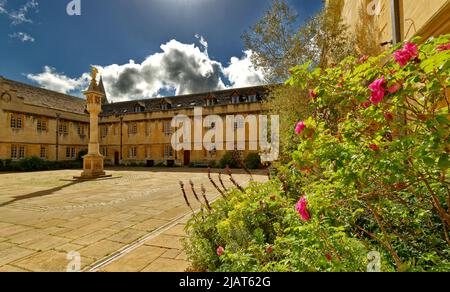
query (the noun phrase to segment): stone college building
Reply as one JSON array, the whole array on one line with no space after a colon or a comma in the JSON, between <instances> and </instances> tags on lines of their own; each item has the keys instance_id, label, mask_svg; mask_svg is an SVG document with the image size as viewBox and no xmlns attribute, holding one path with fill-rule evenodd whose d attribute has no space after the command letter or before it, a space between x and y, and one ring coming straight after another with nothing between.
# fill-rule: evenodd
<instances>
[{"instance_id":1,"label":"stone college building","mask_svg":"<svg viewBox=\"0 0 450 292\"><path fill-rule=\"evenodd\" d=\"M138 100L110 104L106 96L102 101L102 110L99 121L99 130L100 152L105 158L105 165L134 164L143 164L150 166L162 164L169 165L204 165L212 161L219 161L226 151L189 150L174 151L170 141L174 130L171 126L172 117L180 114L190 117L194 116L194 107L203 107L203 115L217 115L223 117L227 115L257 115L262 113L264 107L262 102L267 93L267 87L252 87L172 97ZM22 159L28 157L38 157L50 161L76 160L81 152L87 151L89 140L89 115L86 110L86 100L79 98L36 87L0 77L0 159ZM241 121L234 124L235 129L245 129L246 144L250 143L249 129ZM102 80L100 80L97 90L106 94ZM238 154L244 159L250 151L242 151Z\"/></svg>"}]
</instances>

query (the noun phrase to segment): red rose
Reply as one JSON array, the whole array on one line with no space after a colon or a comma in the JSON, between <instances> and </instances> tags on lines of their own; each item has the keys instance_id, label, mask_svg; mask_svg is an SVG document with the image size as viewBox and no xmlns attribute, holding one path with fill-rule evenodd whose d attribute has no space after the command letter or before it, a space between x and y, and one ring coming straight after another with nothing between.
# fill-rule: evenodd
<instances>
[{"instance_id":1,"label":"red rose","mask_svg":"<svg viewBox=\"0 0 450 292\"><path fill-rule=\"evenodd\" d=\"M311 90L310 89L309 94L312 99L316 99L318 96L318 94L314 91L316 90Z\"/></svg>"},{"instance_id":2,"label":"red rose","mask_svg":"<svg viewBox=\"0 0 450 292\"><path fill-rule=\"evenodd\" d=\"M376 144L372 144L369 146L371 150L375 151L379 151L379 146L376 145Z\"/></svg>"},{"instance_id":3,"label":"red rose","mask_svg":"<svg viewBox=\"0 0 450 292\"><path fill-rule=\"evenodd\" d=\"M384 114L385 119L388 120L393 120L394 119L394 115L391 113L388 112Z\"/></svg>"}]
</instances>

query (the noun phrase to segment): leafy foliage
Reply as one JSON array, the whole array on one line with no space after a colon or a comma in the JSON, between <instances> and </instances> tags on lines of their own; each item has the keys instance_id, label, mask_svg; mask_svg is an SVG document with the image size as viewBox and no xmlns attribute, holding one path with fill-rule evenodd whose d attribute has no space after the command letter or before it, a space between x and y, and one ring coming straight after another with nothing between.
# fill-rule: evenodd
<instances>
[{"instance_id":1,"label":"leafy foliage","mask_svg":"<svg viewBox=\"0 0 450 292\"><path fill-rule=\"evenodd\" d=\"M274 0L271 7L259 21L248 31L242 37L246 47L253 52L252 59L253 64L264 71L268 82L277 83L288 78L288 69L297 64L302 64L311 59L315 65L324 67L333 62L337 62L354 52L354 44L347 32L347 28L343 23L341 19L343 0L330 1L319 13L307 21L304 25L299 27L298 13L284 0Z\"/></svg>"},{"instance_id":2,"label":"leafy foliage","mask_svg":"<svg viewBox=\"0 0 450 292\"><path fill-rule=\"evenodd\" d=\"M243 192L235 190L228 194L226 199L221 199L213 204L214 213L200 212L189 221L187 228L188 236L185 240L184 245L194 268L200 271L252 272L257 271L303 271L350 270L361 271L365 270L367 252L366 247L354 239L349 238L343 231L314 223L308 224L302 222L292 206L294 202L286 197L280 189L280 181L272 181L265 184L253 184ZM224 252L219 256L216 248L224 246Z\"/></svg>"},{"instance_id":3,"label":"leafy foliage","mask_svg":"<svg viewBox=\"0 0 450 292\"><path fill-rule=\"evenodd\" d=\"M310 70L305 66L297 66L289 83L309 87L317 93L317 97L309 102L315 113L306 122L308 128L297 137L299 144L298 150L293 153L291 163L282 170L300 194L306 194L317 212L335 224L344 226L347 232L367 242L376 243L387 254L390 262L399 270L419 270L448 269L450 254L448 230L450 226L450 198L448 173L450 146L448 89L450 51L437 49L439 45L449 43L450 35L425 42L418 50L417 57L413 55L405 66L389 57L403 44L382 55L362 62L351 57L346 59L338 66L324 70ZM376 90L384 97L381 102L368 97L377 95ZM380 88L374 89L375 81L385 80Z\"/></svg>"},{"instance_id":4,"label":"leafy foliage","mask_svg":"<svg viewBox=\"0 0 450 292\"><path fill-rule=\"evenodd\" d=\"M213 204L213 210L200 212L188 224L186 246L189 257L197 270L220 271L362 271L366 269L368 251L379 251L382 271L450 271L450 186L449 175L450 133L449 129L450 35L426 41L421 45L401 44L377 57L358 59L350 57L335 66L325 69L311 69L311 63L292 68L292 78L286 83L312 92L308 105L311 116L300 123L293 121L290 129L291 139L297 146L290 156L290 161L278 168L277 177L265 184L253 184L244 191L233 190Z\"/></svg>"},{"instance_id":5,"label":"leafy foliage","mask_svg":"<svg viewBox=\"0 0 450 292\"><path fill-rule=\"evenodd\" d=\"M249 169L257 169L261 168L262 163L261 162L261 158L259 154L257 153L252 153L248 154L244 161L245 166Z\"/></svg>"},{"instance_id":6,"label":"leafy foliage","mask_svg":"<svg viewBox=\"0 0 450 292\"><path fill-rule=\"evenodd\" d=\"M236 160L234 155L233 152L226 152L219 162L219 167L222 168L228 167L233 168L239 168L239 164Z\"/></svg>"}]
</instances>

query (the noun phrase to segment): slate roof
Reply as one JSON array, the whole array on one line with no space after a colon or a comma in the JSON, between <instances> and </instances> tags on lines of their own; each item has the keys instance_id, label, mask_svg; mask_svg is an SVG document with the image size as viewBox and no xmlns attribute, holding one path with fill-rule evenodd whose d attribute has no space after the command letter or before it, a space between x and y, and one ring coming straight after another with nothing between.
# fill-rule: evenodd
<instances>
[{"instance_id":1,"label":"slate roof","mask_svg":"<svg viewBox=\"0 0 450 292\"><path fill-rule=\"evenodd\" d=\"M161 111L161 105L165 103L169 105L170 109L174 110L183 109L191 109L200 106L206 106L206 99L214 99L214 105L224 105L231 104L231 96L235 95L239 97L241 103L249 102L248 96L256 95L258 103L266 97L268 90L267 86L256 86L254 87L250 87L202 93L159 98L145 99L114 103L105 104L102 108L102 116L105 116L121 114L131 114L136 113L136 108L139 107L140 112L150 112Z\"/></svg>"},{"instance_id":2,"label":"slate roof","mask_svg":"<svg viewBox=\"0 0 450 292\"><path fill-rule=\"evenodd\" d=\"M25 104L44 107L62 111L74 113L79 114L86 114L85 110L86 108L86 100L84 99L68 95L45 89L33 86L23 83L7 79L3 79L9 84L17 91L17 96L23 98Z\"/></svg>"}]
</instances>

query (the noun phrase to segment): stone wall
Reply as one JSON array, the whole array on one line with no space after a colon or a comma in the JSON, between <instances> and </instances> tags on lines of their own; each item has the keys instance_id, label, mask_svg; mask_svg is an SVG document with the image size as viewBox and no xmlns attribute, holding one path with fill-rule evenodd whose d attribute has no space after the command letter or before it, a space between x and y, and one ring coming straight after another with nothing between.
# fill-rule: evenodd
<instances>
[{"instance_id":1,"label":"stone wall","mask_svg":"<svg viewBox=\"0 0 450 292\"><path fill-rule=\"evenodd\" d=\"M433 36L450 33L450 0L400 0L400 16L401 32L403 39L409 39L417 35L427 38ZM391 4L391 0L377 0L373 1L367 0L345 0L342 17L347 25L354 31L361 20L359 13L372 13L374 6L368 7L369 4L380 3L380 10L378 15L373 15L378 28L381 33L381 42L388 42L392 40L392 27Z\"/></svg>"}]
</instances>

